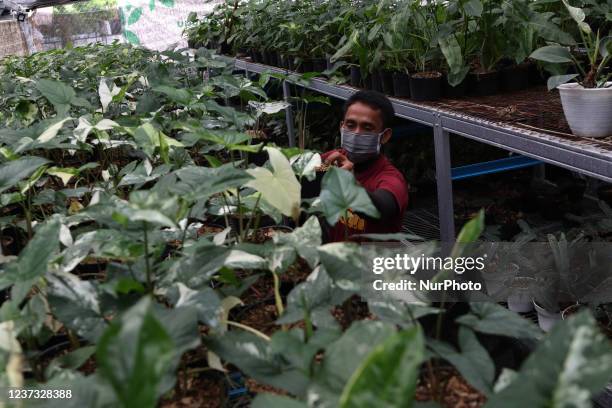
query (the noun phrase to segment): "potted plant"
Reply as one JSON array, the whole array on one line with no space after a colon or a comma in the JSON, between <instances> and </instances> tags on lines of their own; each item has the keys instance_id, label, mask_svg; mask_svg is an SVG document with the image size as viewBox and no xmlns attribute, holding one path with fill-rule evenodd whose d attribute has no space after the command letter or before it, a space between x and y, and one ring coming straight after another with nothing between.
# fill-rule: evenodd
<instances>
[{"instance_id":1,"label":"potted plant","mask_svg":"<svg viewBox=\"0 0 612 408\"><path fill-rule=\"evenodd\" d=\"M438 100L441 96L442 74L439 69L438 36L437 6L434 2L428 1L424 4L412 3L408 13L411 17L404 26L404 30L398 31L397 35L408 35L410 40L408 53L414 67L414 72L410 77L410 87L411 99L418 101Z\"/></svg>"},{"instance_id":2,"label":"potted plant","mask_svg":"<svg viewBox=\"0 0 612 408\"><path fill-rule=\"evenodd\" d=\"M444 88L446 96L453 98L461 97L465 94L466 86L466 77L469 71L469 67L464 58L464 53L455 35L452 34L444 38L440 37L438 40L442 54L443 54L448 67L447 66L446 82Z\"/></svg>"},{"instance_id":3,"label":"potted plant","mask_svg":"<svg viewBox=\"0 0 612 408\"><path fill-rule=\"evenodd\" d=\"M499 74L496 67L502 56L503 39L505 35L500 28L501 20L501 10L495 0L487 0L482 2L479 10L471 13L475 16L477 28L473 34L473 40L475 41L476 55L472 63L472 69L470 73L470 89L473 94L479 96L484 96L498 93L499 89Z\"/></svg>"},{"instance_id":4,"label":"potted plant","mask_svg":"<svg viewBox=\"0 0 612 408\"><path fill-rule=\"evenodd\" d=\"M612 135L612 81L609 80L611 75L608 67L612 53L612 36L603 37L600 32L594 33L588 23L585 22L585 14L582 9L571 6L564 0L563 3L577 25L581 40L575 47L566 47L558 44L545 46L538 49L530 55L534 59L554 64L560 64L564 68L571 67L575 72L551 76L548 80L548 90L558 88L565 117L573 133L578 136L589 137L604 137ZM582 57L586 57L585 64Z\"/></svg>"}]
</instances>

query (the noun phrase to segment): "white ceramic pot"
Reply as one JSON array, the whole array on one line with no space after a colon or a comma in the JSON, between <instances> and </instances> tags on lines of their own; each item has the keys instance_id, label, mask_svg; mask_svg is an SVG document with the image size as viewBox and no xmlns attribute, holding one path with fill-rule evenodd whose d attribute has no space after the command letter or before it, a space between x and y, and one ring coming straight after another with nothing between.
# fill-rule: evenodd
<instances>
[{"instance_id":1,"label":"white ceramic pot","mask_svg":"<svg viewBox=\"0 0 612 408\"><path fill-rule=\"evenodd\" d=\"M507 298L508 308L512 311L519 313L526 313L530 312L534 309L532 299L532 289L535 284L535 279L530 277L515 277L510 284L511 286L510 293Z\"/></svg>"},{"instance_id":2,"label":"white ceramic pot","mask_svg":"<svg viewBox=\"0 0 612 408\"><path fill-rule=\"evenodd\" d=\"M612 91L612 81L606 84L609 88L592 88L588 89L583 87L577 83L569 83L558 86L565 117L574 135L588 137L601 137L612 136Z\"/></svg>"},{"instance_id":3,"label":"white ceramic pot","mask_svg":"<svg viewBox=\"0 0 612 408\"><path fill-rule=\"evenodd\" d=\"M541 329L545 332L549 332L556 323L562 319L560 312L552 312L545 309L539 305L535 301L533 302L538 318L538 323Z\"/></svg>"}]
</instances>

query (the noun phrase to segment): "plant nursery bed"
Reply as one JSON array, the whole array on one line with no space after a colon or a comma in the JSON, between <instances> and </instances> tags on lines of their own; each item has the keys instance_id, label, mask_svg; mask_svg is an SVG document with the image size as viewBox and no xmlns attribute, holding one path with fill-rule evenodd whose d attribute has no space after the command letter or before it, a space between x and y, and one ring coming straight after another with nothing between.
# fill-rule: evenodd
<instances>
[{"instance_id":1,"label":"plant nursery bed","mask_svg":"<svg viewBox=\"0 0 612 408\"><path fill-rule=\"evenodd\" d=\"M599 139L581 137L573 135L566 121L558 91L549 91L543 86L536 86L524 90L487 96L472 96L459 99L444 99L439 101L422 103L438 108L451 110L466 115L474 116L480 119L516 126L526 129L550 134L588 145L594 146L605 150L612 151L612 135Z\"/></svg>"}]
</instances>

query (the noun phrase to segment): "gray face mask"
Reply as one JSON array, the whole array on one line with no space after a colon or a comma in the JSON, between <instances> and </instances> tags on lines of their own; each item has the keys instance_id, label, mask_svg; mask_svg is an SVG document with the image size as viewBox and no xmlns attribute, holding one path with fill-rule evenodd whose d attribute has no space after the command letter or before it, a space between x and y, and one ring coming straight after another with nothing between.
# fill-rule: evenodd
<instances>
[{"instance_id":1,"label":"gray face mask","mask_svg":"<svg viewBox=\"0 0 612 408\"><path fill-rule=\"evenodd\" d=\"M359 133L353 132L344 128L341 128L341 146L347 153L347 158L354 163L361 163L376 157L380 154L380 140L384 132L384 131L378 134L364 133Z\"/></svg>"}]
</instances>

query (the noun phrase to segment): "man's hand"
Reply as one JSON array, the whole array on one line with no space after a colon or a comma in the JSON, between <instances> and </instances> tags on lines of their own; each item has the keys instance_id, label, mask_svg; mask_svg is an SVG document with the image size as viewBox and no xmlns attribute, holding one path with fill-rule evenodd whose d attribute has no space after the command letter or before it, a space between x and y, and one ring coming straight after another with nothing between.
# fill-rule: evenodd
<instances>
[{"instance_id":1,"label":"man's hand","mask_svg":"<svg viewBox=\"0 0 612 408\"><path fill-rule=\"evenodd\" d=\"M354 163L349 160L345 155L337 151L330 154L325 161L325 164L331 165L336 164L341 168L353 172Z\"/></svg>"}]
</instances>

